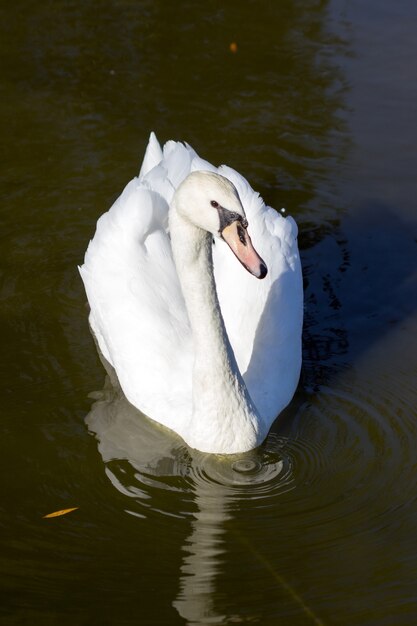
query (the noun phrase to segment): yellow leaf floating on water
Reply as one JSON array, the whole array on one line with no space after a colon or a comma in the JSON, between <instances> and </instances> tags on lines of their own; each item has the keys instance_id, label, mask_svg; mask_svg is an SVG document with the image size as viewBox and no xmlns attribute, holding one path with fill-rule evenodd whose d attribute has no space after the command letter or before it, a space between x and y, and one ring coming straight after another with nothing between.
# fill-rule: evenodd
<instances>
[{"instance_id":1,"label":"yellow leaf floating on water","mask_svg":"<svg viewBox=\"0 0 417 626\"><path fill-rule=\"evenodd\" d=\"M43 518L52 518L62 516L67 514L78 509L80 507L74 507L70 508L59 510L43 516Z\"/></svg>"}]
</instances>

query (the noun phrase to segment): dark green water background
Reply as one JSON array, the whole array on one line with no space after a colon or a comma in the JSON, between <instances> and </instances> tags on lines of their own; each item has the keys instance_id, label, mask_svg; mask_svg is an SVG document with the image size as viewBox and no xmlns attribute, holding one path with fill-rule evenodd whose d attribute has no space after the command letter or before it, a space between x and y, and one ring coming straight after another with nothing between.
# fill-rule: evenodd
<instances>
[{"instance_id":1,"label":"dark green water background","mask_svg":"<svg viewBox=\"0 0 417 626\"><path fill-rule=\"evenodd\" d=\"M412 0L303 0L216 2L22 0L0 6L1 232L1 379L0 619L3 624L78 625L251 624L296 626L306 624L393 625L417 623L417 464L416 460L417 286L417 36L417 4ZM298 220L305 285L304 369L297 394L261 449L248 455L256 467L252 473L237 474L228 459L194 453L176 438L145 421L124 400L103 389L104 373L88 328L84 292L77 270L98 218L137 171L151 129L164 141L171 138L189 141L202 156L217 164L224 162L241 171L272 206L284 208ZM42 515L66 507L80 507L68 516L47 520Z\"/></svg>"}]
</instances>

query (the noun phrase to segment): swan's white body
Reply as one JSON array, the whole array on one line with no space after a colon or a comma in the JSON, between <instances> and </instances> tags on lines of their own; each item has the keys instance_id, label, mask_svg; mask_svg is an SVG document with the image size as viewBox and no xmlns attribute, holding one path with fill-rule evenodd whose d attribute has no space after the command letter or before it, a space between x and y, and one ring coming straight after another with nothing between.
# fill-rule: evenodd
<instances>
[{"instance_id":1,"label":"swan's white body","mask_svg":"<svg viewBox=\"0 0 417 626\"><path fill-rule=\"evenodd\" d=\"M277 416L290 401L297 385L301 363L301 334L303 307L302 278L297 242L297 228L293 218L284 217L265 205L243 177L226 166L216 168L199 158L189 146L170 141L162 149L152 133L139 176L131 181L109 211L98 220L96 233L87 250L84 265L80 268L91 310L90 323L102 354L115 370L126 398L147 416L177 432L190 446L206 452L228 453L243 452L260 444ZM212 237L181 217L180 194L177 189L190 172L215 172L233 182L249 223L250 236L268 266L268 275L261 281L248 274L221 238L212 246ZM213 257L215 288L211 275L211 253Z\"/></svg>"}]
</instances>

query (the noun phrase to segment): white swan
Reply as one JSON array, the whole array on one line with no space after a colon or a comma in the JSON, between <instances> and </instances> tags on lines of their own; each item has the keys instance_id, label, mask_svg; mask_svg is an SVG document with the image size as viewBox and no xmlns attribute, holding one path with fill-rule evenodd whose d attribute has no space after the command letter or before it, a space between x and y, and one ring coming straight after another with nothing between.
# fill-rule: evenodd
<instances>
[{"instance_id":1,"label":"white swan","mask_svg":"<svg viewBox=\"0 0 417 626\"><path fill-rule=\"evenodd\" d=\"M95 236L90 243L80 270L90 306L90 323L103 356L113 366L126 398L147 416L177 432L189 446L205 452L236 453L252 449L262 442L275 418L291 399L298 381L301 363L301 336L303 305L302 282L295 221L266 206L241 175L226 166L217 169L199 157L190 146L170 141L162 149L152 132L139 176L131 181L109 211L98 220ZM256 254L247 230L248 223L252 238L265 261Z\"/></svg>"}]
</instances>

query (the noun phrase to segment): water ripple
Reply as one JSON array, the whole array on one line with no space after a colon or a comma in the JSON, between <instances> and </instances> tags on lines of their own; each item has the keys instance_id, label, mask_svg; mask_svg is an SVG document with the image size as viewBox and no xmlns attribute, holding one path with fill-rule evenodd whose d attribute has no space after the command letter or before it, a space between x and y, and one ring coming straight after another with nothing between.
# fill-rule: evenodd
<instances>
[{"instance_id":1,"label":"water ripple","mask_svg":"<svg viewBox=\"0 0 417 626\"><path fill-rule=\"evenodd\" d=\"M219 510L219 517L243 510L260 511L265 525L270 514L275 528L285 531L290 523L293 532L302 534L315 528L322 536L320 541L330 543L358 532L369 532L382 526L404 503L392 496L399 493L398 476L408 475L412 481L414 428L398 414L398 398L396 398L397 414L391 405L391 392L388 388L376 398L370 395L368 384L346 376L341 383L331 388L326 387L302 405L293 423L290 433L285 436L272 430L263 446L241 455L213 455L191 450L176 436L143 417L124 398L107 396L95 403L87 420L90 430L96 434L108 477L117 490L130 498L129 512L142 517L166 516L186 519L195 517L202 507Z\"/></svg>"}]
</instances>

